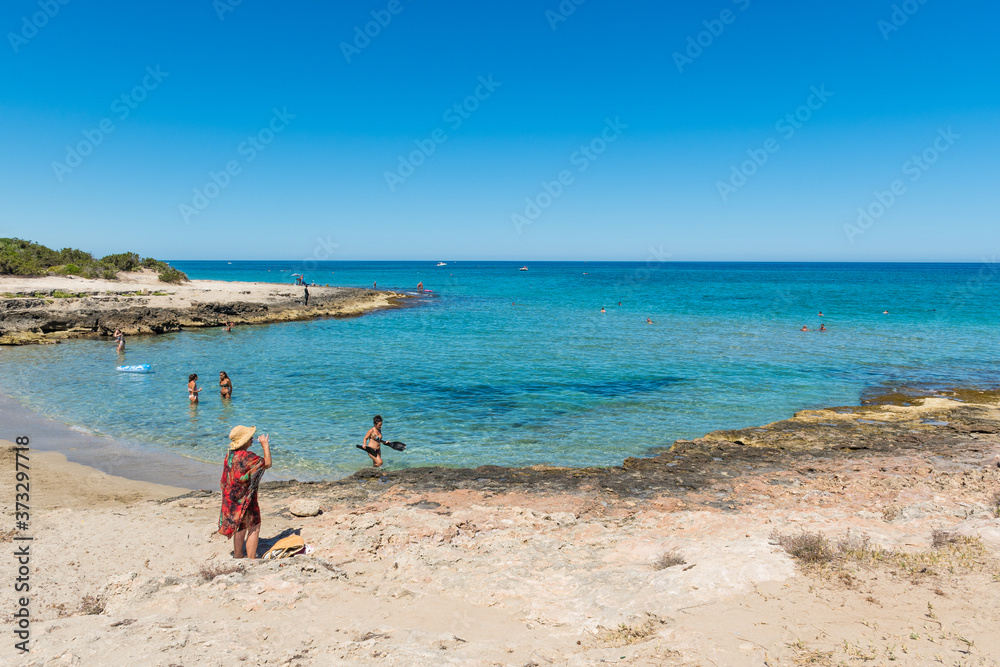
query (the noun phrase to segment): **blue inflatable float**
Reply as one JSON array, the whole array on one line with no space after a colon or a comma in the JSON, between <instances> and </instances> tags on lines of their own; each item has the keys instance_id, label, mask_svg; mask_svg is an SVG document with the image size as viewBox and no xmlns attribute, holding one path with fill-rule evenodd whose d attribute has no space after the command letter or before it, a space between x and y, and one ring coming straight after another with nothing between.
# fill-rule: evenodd
<instances>
[{"instance_id":1,"label":"blue inflatable float","mask_svg":"<svg viewBox=\"0 0 1000 667\"><path fill-rule=\"evenodd\" d=\"M124 372L141 373L146 373L151 372L151 364L142 364L140 365L119 366L115 368L118 371Z\"/></svg>"}]
</instances>

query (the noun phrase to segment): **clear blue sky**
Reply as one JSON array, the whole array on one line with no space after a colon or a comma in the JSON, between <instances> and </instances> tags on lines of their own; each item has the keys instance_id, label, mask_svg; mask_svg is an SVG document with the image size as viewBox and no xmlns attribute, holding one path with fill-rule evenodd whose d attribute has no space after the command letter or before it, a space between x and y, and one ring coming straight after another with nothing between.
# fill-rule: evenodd
<instances>
[{"instance_id":1,"label":"clear blue sky","mask_svg":"<svg viewBox=\"0 0 1000 667\"><path fill-rule=\"evenodd\" d=\"M764 2L760 0L668 2L387 0L362 2L156 1L8 0L0 10L0 143L0 234L104 253L127 250L167 259L648 259L651 247L675 260L938 260L975 262L1000 251L998 160L1000 153L1000 54L995 35L1000 9L996 2ZM858 226L859 206L873 214ZM399 168L413 154L420 166ZM909 162L924 153L933 164Z\"/></svg>"}]
</instances>

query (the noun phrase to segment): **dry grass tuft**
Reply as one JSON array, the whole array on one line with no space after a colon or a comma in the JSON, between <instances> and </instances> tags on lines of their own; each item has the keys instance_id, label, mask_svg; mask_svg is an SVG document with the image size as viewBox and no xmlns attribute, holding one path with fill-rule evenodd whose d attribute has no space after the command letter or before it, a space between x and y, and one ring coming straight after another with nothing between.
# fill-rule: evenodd
<instances>
[{"instance_id":1,"label":"dry grass tuft","mask_svg":"<svg viewBox=\"0 0 1000 667\"><path fill-rule=\"evenodd\" d=\"M1000 490L991 496L989 500L989 506L992 512L996 517L1000 517Z\"/></svg>"},{"instance_id":2,"label":"dry grass tuft","mask_svg":"<svg viewBox=\"0 0 1000 667\"><path fill-rule=\"evenodd\" d=\"M883 508L882 517L885 522L891 522L900 516L902 512L902 508L900 506L893 504L894 505L889 505Z\"/></svg>"},{"instance_id":3,"label":"dry grass tuft","mask_svg":"<svg viewBox=\"0 0 1000 667\"><path fill-rule=\"evenodd\" d=\"M7 542L12 542L13 538L16 533L16 530L10 530L6 531L0 531L0 543Z\"/></svg>"},{"instance_id":4,"label":"dry grass tuft","mask_svg":"<svg viewBox=\"0 0 1000 667\"><path fill-rule=\"evenodd\" d=\"M648 620L640 625L630 626L624 623L620 624L616 629L603 629L598 635L598 639L603 643L610 646L618 647L630 645L643 641L647 639L654 634L654 624L652 620Z\"/></svg>"},{"instance_id":5,"label":"dry grass tuft","mask_svg":"<svg viewBox=\"0 0 1000 667\"><path fill-rule=\"evenodd\" d=\"M77 610L77 615L101 615L105 610L105 602L101 599L97 597L88 595L83 598Z\"/></svg>"},{"instance_id":6,"label":"dry grass tuft","mask_svg":"<svg viewBox=\"0 0 1000 667\"><path fill-rule=\"evenodd\" d=\"M836 555L832 546L821 532L811 533L803 530L799 533L786 535L774 531L769 538L795 559L808 564L823 564L831 562Z\"/></svg>"},{"instance_id":7,"label":"dry grass tuft","mask_svg":"<svg viewBox=\"0 0 1000 667\"><path fill-rule=\"evenodd\" d=\"M794 643L789 643L785 645L794 651L794 655L791 663L797 667L804 666L831 667L835 664L833 661L833 652L821 651L809 648L803 641L799 640Z\"/></svg>"},{"instance_id":8,"label":"dry grass tuft","mask_svg":"<svg viewBox=\"0 0 1000 667\"><path fill-rule=\"evenodd\" d=\"M221 562L223 563L205 564L199 571L200 576L207 582L213 581L216 577L234 573L243 572L243 568L240 564Z\"/></svg>"},{"instance_id":9,"label":"dry grass tuft","mask_svg":"<svg viewBox=\"0 0 1000 667\"><path fill-rule=\"evenodd\" d=\"M958 543L963 539L956 533L938 529L934 529L932 532L932 547L935 549L939 549L943 547Z\"/></svg>"},{"instance_id":10,"label":"dry grass tuft","mask_svg":"<svg viewBox=\"0 0 1000 667\"><path fill-rule=\"evenodd\" d=\"M674 566L686 564L686 561L680 553L674 548L662 554L653 564L654 569L661 570Z\"/></svg>"}]
</instances>

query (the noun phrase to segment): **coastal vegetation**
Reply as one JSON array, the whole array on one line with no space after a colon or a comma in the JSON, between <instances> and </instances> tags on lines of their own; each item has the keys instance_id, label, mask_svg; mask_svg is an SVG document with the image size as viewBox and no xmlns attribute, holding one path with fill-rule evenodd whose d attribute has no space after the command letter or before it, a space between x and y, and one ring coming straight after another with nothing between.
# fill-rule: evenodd
<instances>
[{"instance_id":1,"label":"coastal vegetation","mask_svg":"<svg viewBox=\"0 0 1000 667\"><path fill-rule=\"evenodd\" d=\"M129 252L108 255L98 259L88 252L72 248L64 248L57 251L40 244L15 238L0 238L0 275L42 276L49 275L66 275L98 279L115 280L119 272L133 272L145 269L155 270L162 282L179 283L187 281L187 276L165 262L152 258L141 258L137 253Z\"/></svg>"},{"instance_id":2,"label":"coastal vegetation","mask_svg":"<svg viewBox=\"0 0 1000 667\"><path fill-rule=\"evenodd\" d=\"M931 550L910 551L873 545L867 533L853 534L849 532L834 544L819 532L802 531L791 534L771 533L771 541L804 566L824 567L838 569L845 584L850 584L851 576L843 577L848 565L853 564L869 569L882 566L914 576L919 575L933 576L938 571L965 571L984 570L993 574L995 580L1000 580L1000 564L990 556L985 546L978 537L966 536L943 530L933 530L931 536Z\"/></svg>"}]
</instances>

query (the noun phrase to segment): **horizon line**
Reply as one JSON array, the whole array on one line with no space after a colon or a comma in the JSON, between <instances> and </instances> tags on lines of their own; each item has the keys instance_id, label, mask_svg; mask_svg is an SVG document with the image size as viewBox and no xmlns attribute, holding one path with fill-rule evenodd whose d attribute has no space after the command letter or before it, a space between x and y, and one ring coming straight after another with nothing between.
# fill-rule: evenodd
<instances>
[{"instance_id":1,"label":"horizon line","mask_svg":"<svg viewBox=\"0 0 1000 667\"><path fill-rule=\"evenodd\" d=\"M975 261L937 260L663 260L656 258L643 260L603 259L573 259L569 260L537 259L463 259L459 260L429 259L376 259L368 258L329 260L270 258L253 259L239 259L173 258L162 260L168 262L272 262L329 264L365 262L396 263L504 263L518 264L541 263L616 263L645 264L651 262L661 264L944 264L971 265L996 263L996 257L989 258L985 257Z\"/></svg>"}]
</instances>

